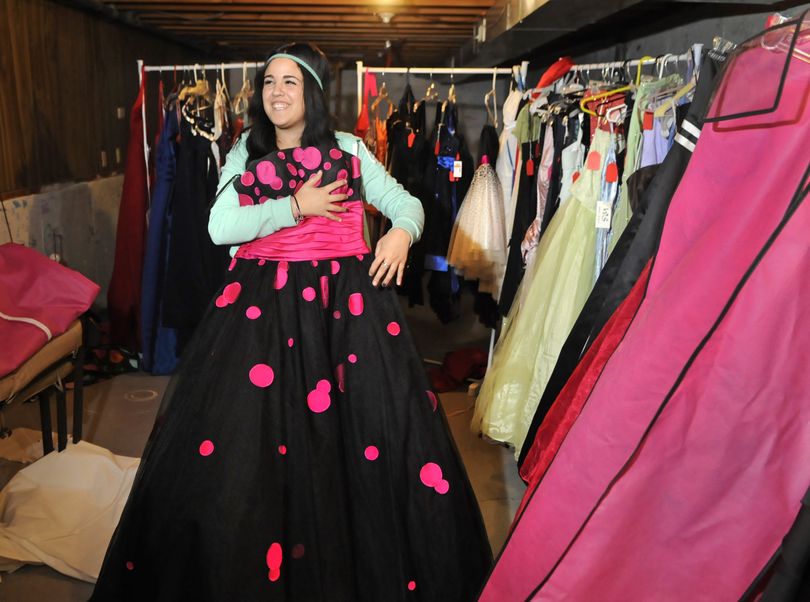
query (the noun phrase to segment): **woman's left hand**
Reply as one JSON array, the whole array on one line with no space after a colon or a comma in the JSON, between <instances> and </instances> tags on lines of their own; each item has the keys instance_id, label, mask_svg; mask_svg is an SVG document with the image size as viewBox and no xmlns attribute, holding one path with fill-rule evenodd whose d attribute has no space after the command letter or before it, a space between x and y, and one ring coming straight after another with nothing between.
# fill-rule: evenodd
<instances>
[{"instance_id":1,"label":"woman's left hand","mask_svg":"<svg viewBox=\"0 0 810 602\"><path fill-rule=\"evenodd\" d=\"M376 286L382 281L383 286L388 286L395 275L397 284L401 286L411 241L409 233L403 229L394 227L378 241L375 252L375 258L371 266L369 274L373 280L373 285Z\"/></svg>"}]
</instances>

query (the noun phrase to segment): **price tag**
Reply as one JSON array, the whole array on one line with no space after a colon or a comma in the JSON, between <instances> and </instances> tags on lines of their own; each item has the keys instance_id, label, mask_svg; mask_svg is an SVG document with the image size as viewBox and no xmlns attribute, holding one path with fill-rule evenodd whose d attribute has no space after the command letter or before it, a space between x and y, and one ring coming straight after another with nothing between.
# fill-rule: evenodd
<instances>
[{"instance_id":1,"label":"price tag","mask_svg":"<svg viewBox=\"0 0 810 602\"><path fill-rule=\"evenodd\" d=\"M608 229L611 227L612 215L612 205L610 202L602 201L598 201L596 205L596 229Z\"/></svg>"},{"instance_id":2,"label":"price tag","mask_svg":"<svg viewBox=\"0 0 810 602\"><path fill-rule=\"evenodd\" d=\"M454 178L458 179L462 177L462 161L455 160L453 166L453 174Z\"/></svg>"}]
</instances>

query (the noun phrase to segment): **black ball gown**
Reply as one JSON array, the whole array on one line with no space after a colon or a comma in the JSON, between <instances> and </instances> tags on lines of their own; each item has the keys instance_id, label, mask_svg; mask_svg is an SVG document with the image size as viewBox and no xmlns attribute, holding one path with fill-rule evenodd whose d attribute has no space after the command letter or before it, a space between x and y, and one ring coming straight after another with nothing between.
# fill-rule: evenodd
<instances>
[{"instance_id":1,"label":"black ball gown","mask_svg":"<svg viewBox=\"0 0 810 602\"><path fill-rule=\"evenodd\" d=\"M348 176L346 212L340 224L317 216L241 247L185 354L162 407L128 501L105 558L92 601L370 601L467 601L477 596L492 559L479 509L436 396L432 393L394 290L374 288L368 274L372 258L362 236L362 207L359 159L340 150L309 147L276 152L250 165L236 185L241 204L279 201L320 168L326 183Z\"/></svg>"}]
</instances>

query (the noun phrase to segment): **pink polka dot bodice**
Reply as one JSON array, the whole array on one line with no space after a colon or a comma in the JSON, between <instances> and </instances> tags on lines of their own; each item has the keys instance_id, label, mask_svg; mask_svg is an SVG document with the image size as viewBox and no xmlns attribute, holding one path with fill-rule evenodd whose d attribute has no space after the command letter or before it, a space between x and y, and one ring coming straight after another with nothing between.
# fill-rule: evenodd
<instances>
[{"instance_id":1,"label":"pink polka dot bodice","mask_svg":"<svg viewBox=\"0 0 810 602\"><path fill-rule=\"evenodd\" d=\"M340 214L341 222L318 216L308 217L294 227L283 228L269 235L240 246L236 257L248 259L261 259L295 261L327 259L369 253L363 235L363 201L360 195L361 177L359 158L337 148L324 151L315 147L299 148L275 151L251 163L235 184L241 206L261 204L267 202L290 203L290 196L299 191L306 181L319 171L323 171L322 186L345 178L347 184L337 189L333 194L347 194L349 199L338 203L349 210Z\"/></svg>"}]
</instances>

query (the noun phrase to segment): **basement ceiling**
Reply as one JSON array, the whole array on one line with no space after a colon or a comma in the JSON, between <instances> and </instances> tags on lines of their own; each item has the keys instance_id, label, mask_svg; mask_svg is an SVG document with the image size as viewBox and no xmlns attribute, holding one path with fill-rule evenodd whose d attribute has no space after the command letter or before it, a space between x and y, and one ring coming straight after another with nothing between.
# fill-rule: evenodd
<instances>
[{"instance_id":1,"label":"basement ceiling","mask_svg":"<svg viewBox=\"0 0 810 602\"><path fill-rule=\"evenodd\" d=\"M373 2L366 0L293 0L231 1L213 0L129 0L115 1L92 2L110 15L153 30L158 30L177 40L182 40L203 51L233 59L263 59L273 47L289 41L311 41L320 46L333 62L351 62L361 59L372 65L389 65L445 64L450 57L473 38L475 29L497 0L380 0Z\"/></svg>"}]
</instances>

